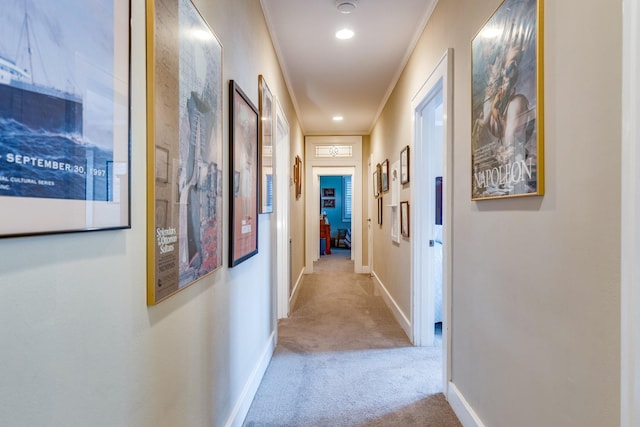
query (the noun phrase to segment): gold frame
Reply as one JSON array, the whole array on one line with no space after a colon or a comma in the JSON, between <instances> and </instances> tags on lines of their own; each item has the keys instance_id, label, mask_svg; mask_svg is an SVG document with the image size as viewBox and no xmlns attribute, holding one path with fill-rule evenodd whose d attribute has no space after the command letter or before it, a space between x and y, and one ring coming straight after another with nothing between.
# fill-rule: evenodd
<instances>
[{"instance_id":1,"label":"gold frame","mask_svg":"<svg viewBox=\"0 0 640 427\"><path fill-rule=\"evenodd\" d=\"M543 0L530 0L520 1L520 8L513 5L517 0L504 0L494 11L471 41L471 134L471 199L475 201L484 200L544 195L545 186L544 173L544 105ZM483 59L485 67L476 66L475 60L482 65ZM529 103L535 94L535 102ZM536 108L528 108L533 104Z\"/></svg>"},{"instance_id":2,"label":"gold frame","mask_svg":"<svg viewBox=\"0 0 640 427\"><path fill-rule=\"evenodd\" d=\"M210 38L199 40L200 45L190 41L190 58L200 54L212 68L196 78L179 75L181 56L174 51L180 50L182 30L177 17L180 12L178 0L169 5L165 0L159 8L156 0L146 0L147 122L147 305L155 305L223 267L223 192L222 188L223 164L223 46L192 2L185 14L193 26L210 34ZM167 180L156 178L156 147L167 150ZM196 129L180 127L181 119L197 115L200 126ZM156 28L156 18L160 15L166 27ZM188 144L180 144L180 139L185 136L191 138ZM192 140L198 148L189 152ZM155 38L162 30L169 33ZM157 52L165 52L160 61ZM185 92L179 91L182 84L186 86ZM161 93L156 91L156 85L163 88ZM183 99L181 93L192 93ZM165 223L160 225L157 219L163 219ZM158 41L165 43L158 49Z\"/></svg>"}]
</instances>

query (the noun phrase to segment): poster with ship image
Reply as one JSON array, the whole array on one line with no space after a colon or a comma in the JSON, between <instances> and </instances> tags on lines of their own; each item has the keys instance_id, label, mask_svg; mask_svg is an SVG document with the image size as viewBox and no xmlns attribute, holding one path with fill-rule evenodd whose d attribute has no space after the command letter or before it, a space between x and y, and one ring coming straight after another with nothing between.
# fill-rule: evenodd
<instances>
[{"instance_id":1,"label":"poster with ship image","mask_svg":"<svg viewBox=\"0 0 640 427\"><path fill-rule=\"evenodd\" d=\"M147 216L148 231L147 303L152 306L219 269L222 265L223 199L222 184L223 138L222 107L223 98L222 79L222 45L190 0L149 0L147 4L147 103L148 107L147 140Z\"/></svg>"},{"instance_id":2,"label":"poster with ship image","mask_svg":"<svg viewBox=\"0 0 640 427\"><path fill-rule=\"evenodd\" d=\"M79 0L0 0L0 148L0 237L122 228L130 227L129 190L130 185L129 142L129 38L130 6L128 0L93 1Z\"/></svg>"}]
</instances>

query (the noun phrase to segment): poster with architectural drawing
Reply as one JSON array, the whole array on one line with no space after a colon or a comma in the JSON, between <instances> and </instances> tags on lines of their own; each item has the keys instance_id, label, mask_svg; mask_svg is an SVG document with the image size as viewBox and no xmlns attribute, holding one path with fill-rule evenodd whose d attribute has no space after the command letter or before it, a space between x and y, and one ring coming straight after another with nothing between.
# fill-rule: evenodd
<instances>
[{"instance_id":1,"label":"poster with architectural drawing","mask_svg":"<svg viewBox=\"0 0 640 427\"><path fill-rule=\"evenodd\" d=\"M490 18L472 41L472 200L544 194L543 167L542 88L541 9L543 0L505 0Z\"/></svg>"},{"instance_id":2,"label":"poster with architectural drawing","mask_svg":"<svg viewBox=\"0 0 640 427\"><path fill-rule=\"evenodd\" d=\"M147 3L148 22L152 24L147 42L149 99L148 140L149 175L148 182L148 248L149 252L148 285L148 304L155 304L221 267L222 263L222 233L223 229L222 194L222 101L222 46L190 0L154 0Z\"/></svg>"}]
</instances>

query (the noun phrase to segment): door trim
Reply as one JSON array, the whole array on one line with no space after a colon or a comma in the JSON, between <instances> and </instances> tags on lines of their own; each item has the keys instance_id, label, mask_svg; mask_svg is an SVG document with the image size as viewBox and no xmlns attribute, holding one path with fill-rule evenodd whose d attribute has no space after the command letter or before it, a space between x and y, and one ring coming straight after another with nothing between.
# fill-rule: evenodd
<instances>
[{"instance_id":1,"label":"door trim","mask_svg":"<svg viewBox=\"0 0 640 427\"><path fill-rule=\"evenodd\" d=\"M637 426L640 422L640 291L640 227L640 150L637 143L640 139L640 127L636 119L640 114L640 80L636 72L640 67L640 43L637 36L640 31L640 0L624 0L622 58L622 110L621 175L621 396L621 426L626 427Z\"/></svg>"},{"instance_id":2,"label":"door trim","mask_svg":"<svg viewBox=\"0 0 640 427\"><path fill-rule=\"evenodd\" d=\"M276 107L275 122L273 127L275 131L276 153L275 159L276 173L275 211L276 221L276 255L275 259L277 303L277 319L288 317L290 308L290 264L289 225L290 217L289 208L290 204L289 195L289 185L290 175L289 160L290 156L289 151L289 124L277 97L275 101Z\"/></svg>"},{"instance_id":3,"label":"door trim","mask_svg":"<svg viewBox=\"0 0 640 427\"><path fill-rule=\"evenodd\" d=\"M444 133L443 158L443 237L443 285L442 306L443 328L442 334L443 352L443 391L446 396L451 374L450 362L451 348L451 322L452 254L453 232L452 228L453 148L453 101L453 81L452 77L453 67L453 49L448 49L413 99L411 105L414 123L413 122L412 144L414 152L412 163L417 164L424 164L423 158L427 153L420 142L422 139L418 114L434 88L442 81L443 101L443 127ZM429 240L419 221L412 223L411 255L412 277L411 283L412 329L412 338L414 345L432 345L424 341L425 331L424 319L425 315L421 302L424 296L422 287L417 285L425 273L421 261L425 256L422 243ZM426 218L426 201L418 195L429 183L422 182L420 175L416 173L413 177L414 182L411 186L412 218Z\"/></svg>"},{"instance_id":4,"label":"door trim","mask_svg":"<svg viewBox=\"0 0 640 427\"><path fill-rule=\"evenodd\" d=\"M319 179L314 177L316 168L335 168L350 167L354 169L352 185L352 226L351 230L352 244L352 258L354 262L354 273L366 272L362 264L363 243L362 234L363 208L362 193L363 189L362 178L362 136L306 136L305 141L305 162L304 173L305 209L306 213L305 230L305 274L313 273L313 262L319 258L319 200L320 196ZM351 157L323 157L317 156L317 148L338 147L351 146Z\"/></svg>"}]
</instances>

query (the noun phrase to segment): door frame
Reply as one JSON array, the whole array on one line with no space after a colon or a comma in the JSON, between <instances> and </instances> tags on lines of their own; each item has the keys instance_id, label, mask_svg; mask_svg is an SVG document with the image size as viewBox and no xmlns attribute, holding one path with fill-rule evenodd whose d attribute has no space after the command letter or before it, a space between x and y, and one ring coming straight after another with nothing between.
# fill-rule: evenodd
<instances>
[{"instance_id":1,"label":"door frame","mask_svg":"<svg viewBox=\"0 0 640 427\"><path fill-rule=\"evenodd\" d=\"M289 182L291 177L289 167L290 151L290 130L288 121L279 101L276 96L275 103L276 107L275 122L272 128L275 129L275 154L274 158L276 171L275 183L276 187L275 196L275 203L276 231L275 235L276 247L275 267L276 273L276 283L277 319L288 317L290 309L290 255L289 234L290 210Z\"/></svg>"},{"instance_id":2,"label":"door frame","mask_svg":"<svg viewBox=\"0 0 640 427\"><path fill-rule=\"evenodd\" d=\"M369 268L362 265L363 242L362 235L363 208L362 159L362 136L306 136L305 141L305 157L306 165L304 169L305 177L304 182L306 219L305 224L305 274L313 274L313 262L319 259L319 200L320 196L319 179L313 176L323 175L315 173L323 168L327 170L333 168L351 167L354 171L352 181L352 225L351 229L352 253L355 273L367 273ZM349 155L341 154L343 148ZM339 154L334 155L325 153L333 153L334 151Z\"/></svg>"},{"instance_id":3,"label":"door frame","mask_svg":"<svg viewBox=\"0 0 640 427\"><path fill-rule=\"evenodd\" d=\"M443 390L446 397L451 376L451 319L452 255L453 237L452 223L453 153L453 49L448 49L412 100L411 105L413 120L412 144L414 152L411 160L414 165L425 164L424 159L428 152L421 144L422 138L420 112L436 87L442 82L443 102L443 183L442 217L443 221L442 286L442 310L443 326L442 330L443 362ZM428 253L423 244L431 238L427 233L426 228L421 221L414 220L412 225L411 256L412 338L414 345L432 345L433 325L425 325L425 319L433 318L433 308L425 307L424 302L425 292L434 293L417 286L425 273L423 260L427 258ZM411 189L412 211L410 218L427 218L428 201L419 196L430 183L423 181L421 174L413 173Z\"/></svg>"},{"instance_id":4,"label":"door frame","mask_svg":"<svg viewBox=\"0 0 640 427\"><path fill-rule=\"evenodd\" d=\"M624 0L622 58L622 130L621 153L621 377L621 426L628 427L640 425L640 291L640 227L640 150L638 146L640 139L640 126L637 122L637 118L640 114L640 80L637 75L637 71L640 67L640 43L637 36L640 31L640 0Z\"/></svg>"}]
</instances>

